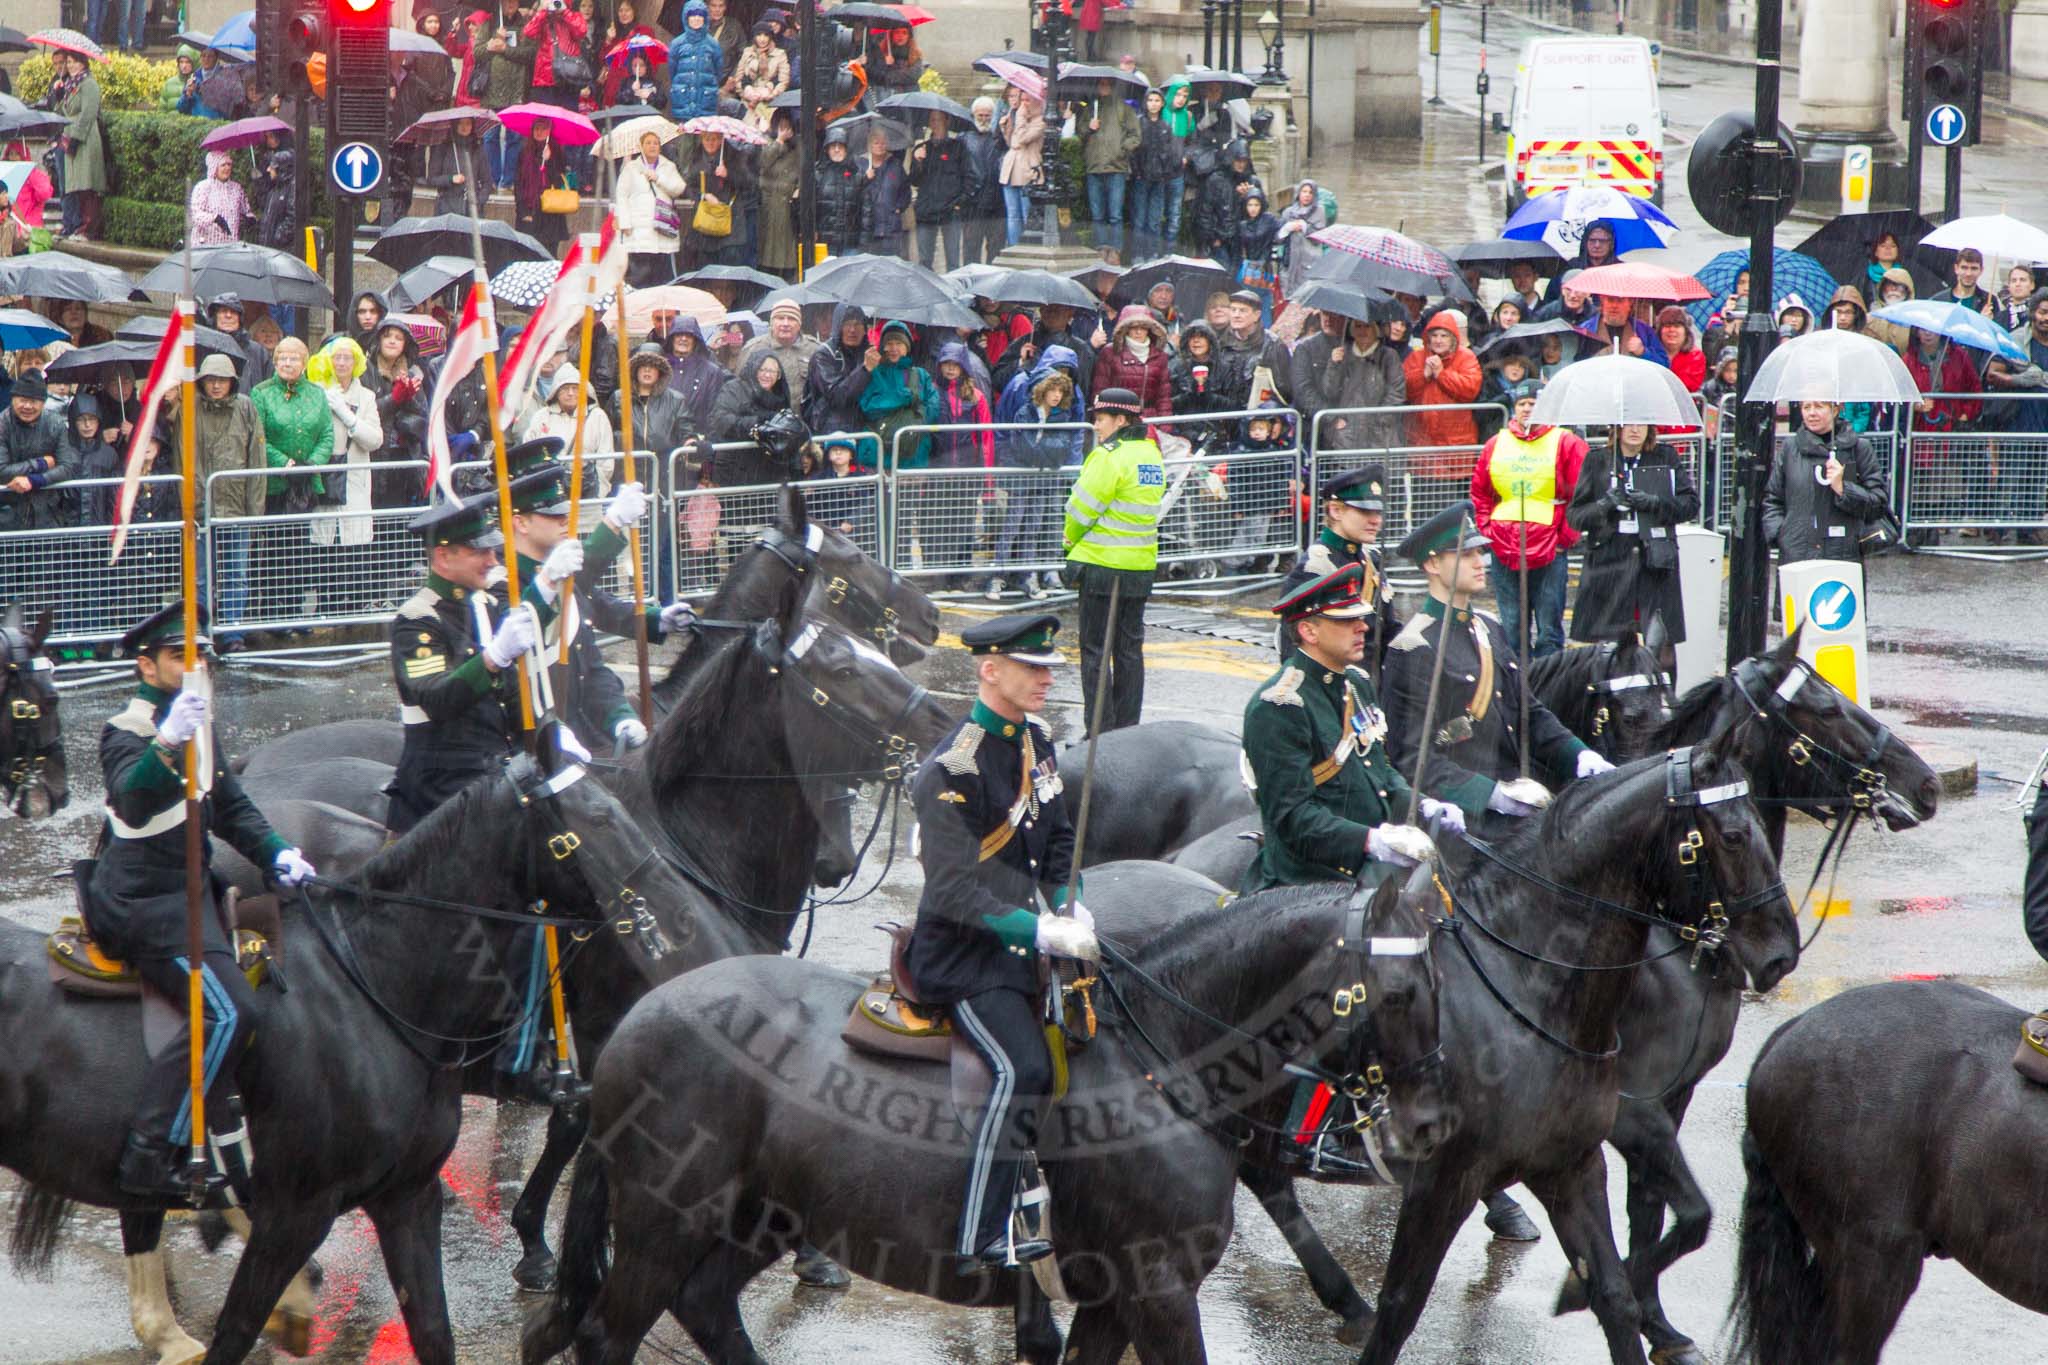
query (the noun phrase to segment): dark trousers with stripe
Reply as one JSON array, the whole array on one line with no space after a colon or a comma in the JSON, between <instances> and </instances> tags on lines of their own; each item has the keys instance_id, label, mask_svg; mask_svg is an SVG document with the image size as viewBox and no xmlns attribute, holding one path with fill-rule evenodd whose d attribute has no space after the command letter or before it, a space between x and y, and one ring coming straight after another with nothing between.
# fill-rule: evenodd
<instances>
[{"instance_id":1,"label":"dark trousers with stripe","mask_svg":"<svg viewBox=\"0 0 2048 1365\"><path fill-rule=\"evenodd\" d=\"M970 1128L969 1174L961 1215L958 1253L974 1255L1005 1232L1024 1154L1035 1146L1039 1109L1051 1093L1053 1074L1038 1007L1034 999L1013 989L978 992L950 1006L955 1028L989 1066L994 1084L988 1106Z\"/></svg>"},{"instance_id":2,"label":"dark trousers with stripe","mask_svg":"<svg viewBox=\"0 0 2048 1365\"><path fill-rule=\"evenodd\" d=\"M234 1090L234 1072L254 1030L256 997L230 953L220 948L205 952L202 970L202 997L205 1025L203 1073L209 1103L220 1095ZM151 1059L133 1122L134 1131L179 1147L190 1142L191 1128L188 1035L181 1029L176 1043ZM188 960L182 956L173 958L146 958L135 961L136 970L153 989L179 1005L182 1016L188 995Z\"/></svg>"}]
</instances>

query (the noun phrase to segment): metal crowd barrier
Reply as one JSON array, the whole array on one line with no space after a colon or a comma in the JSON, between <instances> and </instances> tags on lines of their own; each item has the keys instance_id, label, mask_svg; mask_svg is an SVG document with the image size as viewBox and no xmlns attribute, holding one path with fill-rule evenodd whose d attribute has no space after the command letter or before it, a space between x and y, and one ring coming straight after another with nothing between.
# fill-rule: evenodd
<instances>
[{"instance_id":1,"label":"metal crowd barrier","mask_svg":"<svg viewBox=\"0 0 2048 1365\"><path fill-rule=\"evenodd\" d=\"M1928 401L1977 402L1983 406L1976 418L1956 430L1915 429L1908 432L1901 480L1894 493L1908 533L2038 531L2048 529L2048 392L1992 390L1974 394L1927 393Z\"/></svg>"},{"instance_id":2,"label":"metal crowd barrier","mask_svg":"<svg viewBox=\"0 0 2048 1365\"><path fill-rule=\"evenodd\" d=\"M1433 406L1404 405L1357 408L1326 408L1317 413L1311 443L1312 456L1311 483L1318 487L1331 476L1375 462L1385 465L1388 477L1386 518L1379 537L1382 544L1394 544L1438 512L1469 495L1470 477L1484 444L1428 445L1413 440L1420 413L1468 412L1477 420L1484 413L1505 424L1508 410L1495 402Z\"/></svg>"},{"instance_id":3,"label":"metal crowd barrier","mask_svg":"<svg viewBox=\"0 0 2048 1365\"><path fill-rule=\"evenodd\" d=\"M783 505L780 483L729 486L701 483L684 447L670 452L665 481L666 495L657 504L657 516L663 524L659 573L650 572L649 582L663 585L672 598L704 598L715 591L731 564L774 519ZM869 555L884 563L884 479L872 472L840 478L821 473L799 482L810 518L842 531ZM871 433L830 433L813 439L821 450L841 441L855 445L856 452L877 450L880 444ZM723 443L712 447L714 467L718 453L753 450L751 443Z\"/></svg>"},{"instance_id":4,"label":"metal crowd barrier","mask_svg":"<svg viewBox=\"0 0 2048 1365\"><path fill-rule=\"evenodd\" d=\"M578 530L583 536L595 529L614 485L622 478L624 452L595 452L585 455ZM660 462L651 451L637 451L635 473L650 490L650 514L642 529L642 550L650 596L657 591L656 569L664 542L664 519L660 513L663 503L654 491ZM623 551L596 586L604 591L628 598L632 594L631 555ZM472 461L455 464L450 474L460 488L466 486L466 477L480 474L486 481L494 476L493 461ZM506 533L509 553L511 532Z\"/></svg>"},{"instance_id":5,"label":"metal crowd barrier","mask_svg":"<svg viewBox=\"0 0 2048 1365\"><path fill-rule=\"evenodd\" d=\"M60 645L110 641L182 593L181 520L178 516L179 478L167 475L144 478L137 502L136 517L148 516L151 502L168 497L171 519L133 521L119 564L109 565L111 525L96 518L117 499L122 479L75 480L21 497L25 505L30 497L80 524L0 532L0 605L19 602L56 611L50 641Z\"/></svg>"}]
</instances>

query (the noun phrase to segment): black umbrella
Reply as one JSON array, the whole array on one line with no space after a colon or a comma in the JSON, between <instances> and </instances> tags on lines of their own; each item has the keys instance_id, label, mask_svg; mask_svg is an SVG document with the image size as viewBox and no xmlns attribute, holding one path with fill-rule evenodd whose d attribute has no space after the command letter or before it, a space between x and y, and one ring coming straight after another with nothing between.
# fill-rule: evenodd
<instances>
[{"instance_id":1,"label":"black umbrella","mask_svg":"<svg viewBox=\"0 0 2048 1365\"><path fill-rule=\"evenodd\" d=\"M145 315L133 318L119 327L113 335L116 342L146 342L153 347L161 342L169 324L167 317ZM202 324L195 324L194 333L196 347L203 353L228 353L240 358L241 347L230 334Z\"/></svg>"},{"instance_id":2,"label":"black umbrella","mask_svg":"<svg viewBox=\"0 0 2048 1365\"><path fill-rule=\"evenodd\" d=\"M1005 61L1044 74L1050 70L1050 59L1045 55L1025 49L1005 49L985 54L974 61L973 67L988 74L997 75L985 64L993 61Z\"/></svg>"},{"instance_id":3,"label":"black umbrella","mask_svg":"<svg viewBox=\"0 0 2048 1365\"><path fill-rule=\"evenodd\" d=\"M0 25L0 52L29 52L33 50L22 31L9 26Z\"/></svg>"},{"instance_id":4,"label":"black umbrella","mask_svg":"<svg viewBox=\"0 0 2048 1365\"><path fill-rule=\"evenodd\" d=\"M760 301L767 292L786 289L788 282L774 275L749 267L734 265L710 265L676 277L671 283L701 288L714 283L732 286L737 291L733 301L735 306L748 307Z\"/></svg>"},{"instance_id":5,"label":"black umbrella","mask_svg":"<svg viewBox=\"0 0 2048 1365\"><path fill-rule=\"evenodd\" d=\"M1212 259L1171 255L1134 265L1118 279L1110 294L1110 303L1144 302L1154 286L1164 282L1173 286L1180 311L1191 316L1200 315L1200 303L1212 291L1228 287L1232 277L1229 271Z\"/></svg>"},{"instance_id":6,"label":"black umbrella","mask_svg":"<svg viewBox=\"0 0 2048 1365\"><path fill-rule=\"evenodd\" d=\"M1130 85L1141 92L1149 89L1148 83L1134 72L1125 72L1116 66L1093 65L1081 63L1062 63L1058 69L1057 82L1062 94L1094 94L1096 81L1108 80Z\"/></svg>"},{"instance_id":7,"label":"black umbrella","mask_svg":"<svg viewBox=\"0 0 2048 1365\"><path fill-rule=\"evenodd\" d=\"M62 115L32 108L12 95L0 94L0 133L12 137L31 137L54 133L68 124L68 120Z\"/></svg>"},{"instance_id":8,"label":"black umbrella","mask_svg":"<svg viewBox=\"0 0 2048 1365\"><path fill-rule=\"evenodd\" d=\"M1074 278L1037 269L1015 269L990 279L975 288L975 294L995 301L1024 305L1058 305L1084 310L1094 310L1100 306L1100 300L1085 284Z\"/></svg>"},{"instance_id":9,"label":"black umbrella","mask_svg":"<svg viewBox=\"0 0 2048 1365\"><path fill-rule=\"evenodd\" d=\"M395 65L407 57L418 57L430 60L436 59L452 63L453 57L438 41L426 35L407 30L393 29L389 36L389 53Z\"/></svg>"},{"instance_id":10,"label":"black umbrella","mask_svg":"<svg viewBox=\"0 0 2048 1365\"><path fill-rule=\"evenodd\" d=\"M813 301L855 303L874 316L924 325L979 328L984 325L982 319L962 303L954 285L928 269L897 257L856 254L836 258L808 274L802 293Z\"/></svg>"},{"instance_id":11,"label":"black umbrella","mask_svg":"<svg viewBox=\"0 0 2048 1365\"><path fill-rule=\"evenodd\" d=\"M44 367L49 381L88 386L104 385L121 373L138 380L149 373L162 337L150 339L117 335L114 340L88 347L71 349ZM203 326L196 329L195 348L200 358L216 354L225 354L240 362L244 354L225 333ZM156 318L160 335L165 320Z\"/></svg>"},{"instance_id":12,"label":"black umbrella","mask_svg":"<svg viewBox=\"0 0 2048 1365\"><path fill-rule=\"evenodd\" d=\"M908 148L911 139L909 131L899 121L871 112L839 119L832 126L845 129L849 142L849 148L864 147L873 130L879 129L883 132L892 150L902 151Z\"/></svg>"},{"instance_id":13,"label":"black umbrella","mask_svg":"<svg viewBox=\"0 0 2048 1365\"><path fill-rule=\"evenodd\" d=\"M1363 286L1389 292L1399 292L1422 297L1440 296L1448 301L1470 301L1474 296L1459 274L1437 275L1397 265L1332 246L1310 268L1307 279L1326 280L1355 288Z\"/></svg>"},{"instance_id":14,"label":"black umbrella","mask_svg":"<svg viewBox=\"0 0 2048 1365\"><path fill-rule=\"evenodd\" d=\"M1106 291L1127 273L1127 268L1099 263L1096 263L1061 272L1066 277L1077 281L1099 297L1104 297Z\"/></svg>"},{"instance_id":15,"label":"black umbrella","mask_svg":"<svg viewBox=\"0 0 2048 1365\"><path fill-rule=\"evenodd\" d=\"M797 109L801 108L804 95L801 88L791 88L770 99L768 103L770 108L777 109Z\"/></svg>"},{"instance_id":16,"label":"black umbrella","mask_svg":"<svg viewBox=\"0 0 2048 1365\"><path fill-rule=\"evenodd\" d=\"M238 294L244 301L283 306L333 307L333 297L322 277L290 252L248 242L193 249L191 256L191 289L196 299L205 300L226 292ZM181 253L171 255L141 279L142 289L174 295L185 290L185 262Z\"/></svg>"},{"instance_id":17,"label":"black umbrella","mask_svg":"<svg viewBox=\"0 0 2048 1365\"><path fill-rule=\"evenodd\" d=\"M1239 72L1197 68L1183 72L1183 78L1191 86L1218 84L1248 94L1258 89L1258 83L1252 78Z\"/></svg>"},{"instance_id":18,"label":"black umbrella","mask_svg":"<svg viewBox=\"0 0 2048 1365\"><path fill-rule=\"evenodd\" d=\"M886 112L939 112L965 123L972 121L972 114L967 108L944 96L924 91L915 91L890 97L881 101L877 109Z\"/></svg>"},{"instance_id":19,"label":"black umbrella","mask_svg":"<svg viewBox=\"0 0 2048 1365\"><path fill-rule=\"evenodd\" d=\"M1917 297L1926 297L1946 288L1955 253L1937 248L1916 249L1921 238L1936 226L1924 217L1907 209L1842 215L1833 218L1793 249L1818 261L1838 283L1869 289L1867 268L1871 261L1870 249L1880 236L1889 233L1898 241L1901 253L1898 264L1912 273ZM1819 307L1826 301L1812 301Z\"/></svg>"},{"instance_id":20,"label":"black umbrella","mask_svg":"<svg viewBox=\"0 0 2048 1365\"><path fill-rule=\"evenodd\" d=\"M881 28L909 28L913 26L912 21L892 6L857 1L839 5L822 13L820 17L854 27Z\"/></svg>"},{"instance_id":21,"label":"black umbrella","mask_svg":"<svg viewBox=\"0 0 2048 1365\"><path fill-rule=\"evenodd\" d=\"M1405 311L1401 305L1380 291L1346 285L1326 280L1308 281L1289 300L1316 312L1331 313L1362 322L1372 322L1383 326L1396 317L1405 316Z\"/></svg>"},{"instance_id":22,"label":"black umbrella","mask_svg":"<svg viewBox=\"0 0 2048 1365\"><path fill-rule=\"evenodd\" d=\"M1534 267L1539 277L1548 278L1560 273L1566 264L1565 259L1548 242L1500 238L1470 242L1450 253L1451 259L1461 267L1477 268L1483 278L1508 278L1511 266L1517 263L1526 263Z\"/></svg>"},{"instance_id":23,"label":"black umbrella","mask_svg":"<svg viewBox=\"0 0 2048 1365\"><path fill-rule=\"evenodd\" d=\"M367 253L371 259L400 270L432 256L469 256L471 252L471 218L457 214L444 214L422 217L405 217L387 228ZM553 253L534 238L497 219L486 217L478 222L487 269L493 275L511 263L524 260L554 260Z\"/></svg>"},{"instance_id":24,"label":"black umbrella","mask_svg":"<svg viewBox=\"0 0 2048 1365\"><path fill-rule=\"evenodd\" d=\"M12 296L81 301L89 303L140 300L147 298L126 272L59 251L47 251L0 260L0 297Z\"/></svg>"},{"instance_id":25,"label":"black umbrella","mask_svg":"<svg viewBox=\"0 0 2048 1365\"><path fill-rule=\"evenodd\" d=\"M1477 349L1476 354L1482 354L1504 344L1534 339L1548 334L1569 333L1576 330L1570 323L1559 317L1545 320L1519 323L1487 339Z\"/></svg>"},{"instance_id":26,"label":"black umbrella","mask_svg":"<svg viewBox=\"0 0 2048 1365\"><path fill-rule=\"evenodd\" d=\"M400 275L389 291L392 307L399 311L408 311L428 301L453 284L470 280L474 273L473 260L467 256L444 255L430 258Z\"/></svg>"},{"instance_id":27,"label":"black umbrella","mask_svg":"<svg viewBox=\"0 0 2048 1365\"><path fill-rule=\"evenodd\" d=\"M667 117L664 112L653 107L638 103L629 105L611 106L588 115L592 122L600 126L609 126L632 118L648 116Z\"/></svg>"}]
</instances>

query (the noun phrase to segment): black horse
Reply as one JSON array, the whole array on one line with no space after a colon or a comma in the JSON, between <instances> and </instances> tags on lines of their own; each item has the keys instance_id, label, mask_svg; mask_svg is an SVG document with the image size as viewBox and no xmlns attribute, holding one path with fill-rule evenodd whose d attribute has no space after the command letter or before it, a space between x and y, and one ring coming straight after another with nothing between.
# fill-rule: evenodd
<instances>
[{"instance_id":1,"label":"black horse","mask_svg":"<svg viewBox=\"0 0 2048 1365\"><path fill-rule=\"evenodd\" d=\"M1235 734L1201 722L1166 719L1103 733L1095 759L1095 792L1084 866L1129 859L1163 859L1207 831L1255 814L1253 802L1238 776L1240 745ZM1065 765L1078 773L1080 764Z\"/></svg>"},{"instance_id":2,"label":"black horse","mask_svg":"<svg viewBox=\"0 0 2048 1365\"><path fill-rule=\"evenodd\" d=\"M1490 855L1454 837L1444 841L1445 879L1456 896L1463 929L1440 954L1445 976L1445 1036L1463 1130L1410 1182L1377 1319L1301 1213L1287 1172L1252 1150L1241 1172L1301 1259L1321 1302L1346 1319L1345 1341L1370 1341L1366 1360L1391 1361L1414 1322L1446 1248L1478 1195L1521 1180L1546 1204L1572 1263L1586 1262L1607 1287L1599 1306L1616 1360L1640 1361L1615 1344L1635 1317L1608 1226L1600 1152L1621 1086L1614 1035L1655 923L1698 933L1698 918L1715 899L1732 908L1748 902L1721 950L1761 989L1775 983L1796 961L1797 934L1756 809L1744 798L1691 806L1672 787L1677 756L1638 761L1610 775L1573 784ZM1088 900L1106 933L1137 933L1158 927L1175 870L1090 884ZM1742 782L1726 739L1691 752L1689 787L1707 794ZM1721 891L1709 898L1694 875L1704 864ZM1591 971L1573 974L1520 955L1523 951ZM1701 835L1692 863L1676 839ZM1483 1058L1483 1077L1458 1069Z\"/></svg>"},{"instance_id":3,"label":"black horse","mask_svg":"<svg viewBox=\"0 0 2048 1365\"><path fill-rule=\"evenodd\" d=\"M1747 1175L1737 1259L1733 1360L1754 1365L1875 1365L1930 1256L1952 1259L1997 1293L2038 1313L2048 1313L2048 1228L2041 1216L2040 1192L2048 1186L2048 1093L2017 1075L2010 1061L2026 1013L1978 989L1955 982L1887 982L1844 992L1783 1025L1768 1040L1750 1070L1743 1152Z\"/></svg>"},{"instance_id":4,"label":"black horse","mask_svg":"<svg viewBox=\"0 0 2048 1365\"><path fill-rule=\"evenodd\" d=\"M461 1116L460 1066L497 1045L521 997L505 968L515 935L531 933L530 906L543 899L566 923L596 928L578 953L618 954L614 976L653 959L680 937L641 924L629 892L645 885L650 854L645 837L612 796L573 765L551 769L521 757L500 776L482 779L370 862L354 882L321 885L285 905L288 989L264 988L258 1031L239 1073L255 1155L251 1241L232 1281L206 1361L239 1361L251 1350L279 1294L345 1210L362 1207L374 1223L415 1354L423 1363L455 1361L441 1275L439 1170L452 1148ZM133 1002L67 1000L47 977L44 934L0 920L0 1024L16 1043L0 1123L0 1161L24 1181L15 1245L29 1263L47 1262L73 1200L123 1210L124 1239L131 1254L153 1251L163 1214L135 1207L114 1185L115 1159L144 1064L139 1009ZM550 839L575 841L573 857L557 859L540 847Z\"/></svg>"},{"instance_id":5,"label":"black horse","mask_svg":"<svg viewBox=\"0 0 2048 1365\"><path fill-rule=\"evenodd\" d=\"M622 1025L596 1074L593 1151L579 1166L572 1194L561 1286L549 1310L529 1324L523 1360L534 1365L574 1345L579 1361L624 1365L663 1311L671 1311L716 1365L760 1365L738 1310L741 1289L800 1235L815 1238L856 1271L893 1288L970 1306L1012 1304L1023 1277L957 1275L950 1250L967 1157L945 1069L854 1052L838 1035L863 981L793 959L739 958L696 971L657 990ZM1071 1059L1071 1087L1040 1125L1059 1273L1079 1307L1063 1359L1071 1365L1112 1365L1131 1344L1146 1365L1196 1365L1205 1359L1195 1293L1229 1241L1238 1139L1248 1107L1293 1089L1289 1065L1304 1066L1368 1097L1393 1150L1424 1158L1443 1137L1434 968L1426 944L1437 892L1426 869L1368 894L1340 886L1281 890L1189 918L1142 948L1106 953L1101 1036Z\"/></svg>"},{"instance_id":6,"label":"black horse","mask_svg":"<svg viewBox=\"0 0 2048 1365\"><path fill-rule=\"evenodd\" d=\"M51 662L41 653L54 622L54 611L45 608L31 627L19 603L9 606L0 621L0 727L0 803L20 817L38 819L56 812L68 803L69 791L58 698Z\"/></svg>"}]
</instances>

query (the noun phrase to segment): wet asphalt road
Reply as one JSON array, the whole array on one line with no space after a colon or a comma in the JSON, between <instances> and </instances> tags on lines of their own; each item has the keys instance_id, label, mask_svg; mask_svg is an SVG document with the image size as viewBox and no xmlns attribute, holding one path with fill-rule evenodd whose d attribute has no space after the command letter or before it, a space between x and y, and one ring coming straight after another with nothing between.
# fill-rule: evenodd
<instances>
[{"instance_id":1,"label":"wet asphalt road","mask_svg":"<svg viewBox=\"0 0 2048 1365\"><path fill-rule=\"evenodd\" d=\"M1955 976L2031 1007L2048 991L2048 968L2033 958L2019 931L2018 892L2024 852L2008 777L2022 777L2048 740L2048 700L2039 687L2048 647L2037 630L2014 635L2015 605L2039 594L2040 568L1925 559L1880 561L1871 582L1880 647L1872 662L1876 708L1907 739L1976 758L1987 775L1977 795L1947 801L1933 825L1901 835L1860 831L1835 896L1849 911L1831 919L1797 974L1745 1011L1733 1053L1701 1088L1684 1131L1685 1148L1721 1216L1709 1245L1666 1277L1665 1302L1675 1322L1707 1342L1721 1329L1732 1269L1731 1217L1740 1197L1741 1082L1756 1048L1774 1027L1816 1002L1853 985L1905 975ZM1604 1357L1593 1321L1548 1316L1562 1268L1553 1244L1513 1248L1492 1243L1474 1220L1456 1242L1407 1358L1435 1362L1583 1362ZM508 1275L517 1244L503 1218L540 1138L538 1118L473 1102L448 1174L445 1268L464 1359L510 1361L525 1308ZM844 1296L799 1289L778 1269L757 1280L745 1303L757 1341L770 1358L988 1363L1009 1359L1007 1314L950 1309L862 1284ZM81 1213L51 1284L0 1277L0 1362L131 1362L117 1230L110 1216ZM1254 1203L1240 1195L1236 1239L1202 1296L1211 1359L1247 1363L1346 1361L1278 1235ZM1266 665L1261 649L1186 629L1193 625L1227 634L1266 628L1251 596L1189 607L1155 600L1148 636L1148 717L1202 719L1231 728ZM1948 1263L1931 1263L1887 1359L2039 1360L2040 1320L1992 1295ZM88 687L65 695L75 782L74 807L48 823L0 828L0 899L10 916L44 925L64 906L43 878L88 839L97 799L89 749L93 730L116 693ZM320 1360L398 1362L411 1358L368 1224L356 1215L342 1221L321 1254L327 1269L316 1338ZM237 749L301 724L390 710L381 664L310 674L258 664L234 667L222 712ZM1385 1193L1306 1188L1306 1207L1361 1286L1375 1285L1391 1240L1395 1201ZM914 864L900 859L888 884L869 902L820 917L811 955L834 965L867 971L883 961L873 921L913 913L919 878ZM187 1329L201 1336L233 1265L173 1231L175 1291ZM968 681L963 655L944 649L917 669L931 687L957 691ZM1794 825L1786 862L1789 880L1801 886L1819 843L1816 827ZM1051 708L1064 731L1075 730L1079 687L1072 669L1057 683ZM694 1359L672 1327L656 1339ZM974 618L949 610L948 633ZM651 1345L643 1359L672 1358Z\"/></svg>"}]
</instances>

